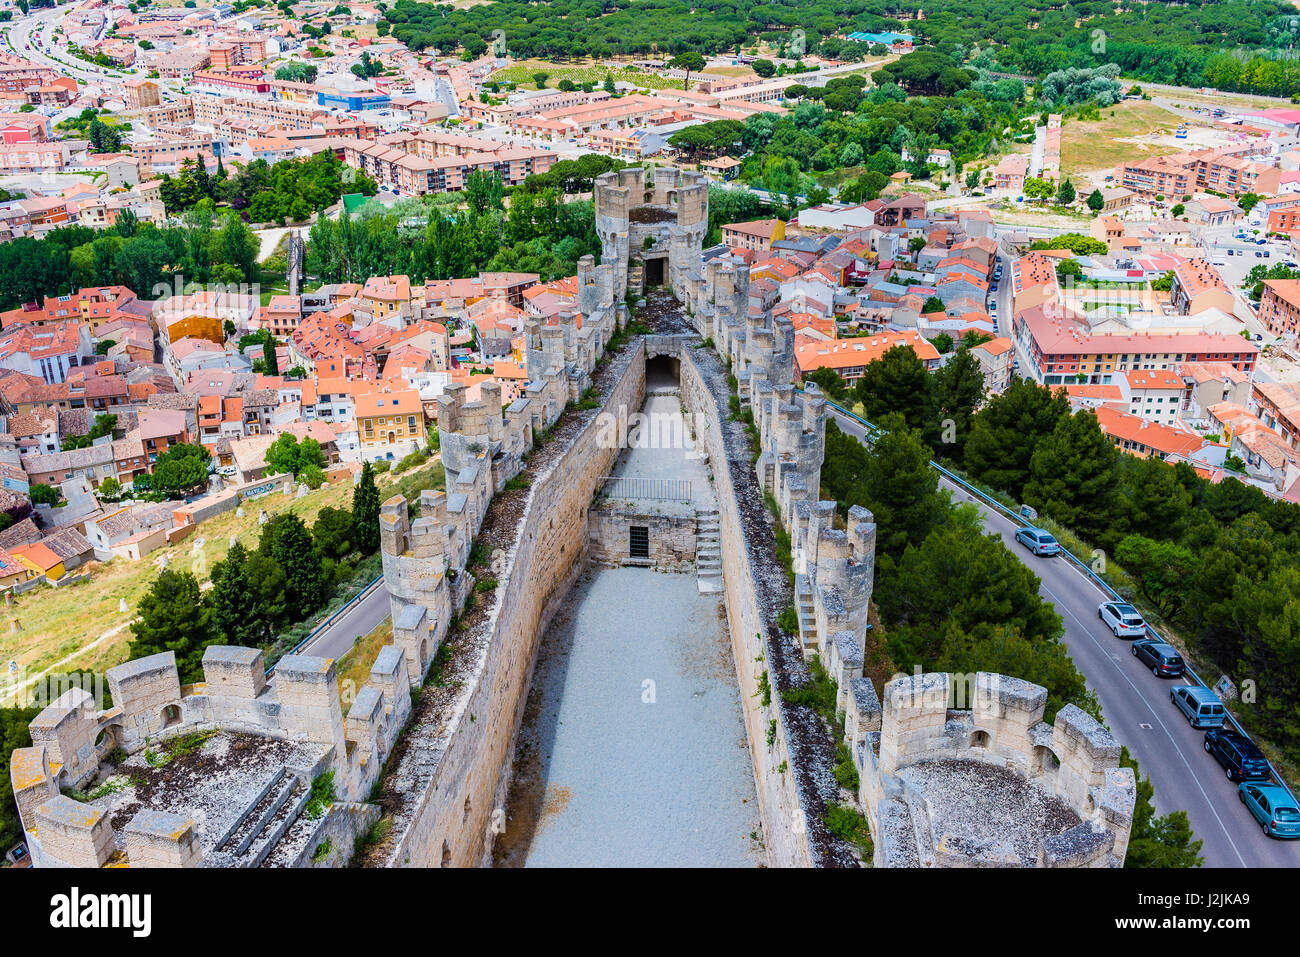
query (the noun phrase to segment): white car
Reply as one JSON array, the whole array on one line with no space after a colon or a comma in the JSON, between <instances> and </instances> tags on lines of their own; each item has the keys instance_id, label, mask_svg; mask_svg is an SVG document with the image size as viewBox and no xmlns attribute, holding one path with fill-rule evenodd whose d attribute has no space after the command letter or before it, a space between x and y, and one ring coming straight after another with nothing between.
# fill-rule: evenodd
<instances>
[{"instance_id":1,"label":"white car","mask_svg":"<svg viewBox=\"0 0 1300 957\"><path fill-rule=\"evenodd\" d=\"M1143 637L1146 633L1146 625L1139 612L1131 605L1124 602L1111 601L1102 603L1098 609L1099 618L1107 625L1116 637L1135 638Z\"/></svg>"}]
</instances>

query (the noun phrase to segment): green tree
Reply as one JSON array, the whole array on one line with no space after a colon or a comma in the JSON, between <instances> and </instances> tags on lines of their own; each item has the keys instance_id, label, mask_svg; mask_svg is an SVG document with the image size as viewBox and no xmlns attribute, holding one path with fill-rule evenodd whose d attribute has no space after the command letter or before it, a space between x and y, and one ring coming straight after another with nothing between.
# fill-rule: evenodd
<instances>
[{"instance_id":1,"label":"green tree","mask_svg":"<svg viewBox=\"0 0 1300 957\"><path fill-rule=\"evenodd\" d=\"M975 410L984 397L984 378L979 362L964 347L933 375L932 381L938 426L938 450L941 454L958 462L962 460L964 446L971 432Z\"/></svg>"},{"instance_id":2,"label":"green tree","mask_svg":"<svg viewBox=\"0 0 1300 957\"><path fill-rule=\"evenodd\" d=\"M1076 191L1071 181L1066 177L1061 183L1057 191L1057 203L1063 206L1067 206L1073 203L1076 197Z\"/></svg>"},{"instance_id":3,"label":"green tree","mask_svg":"<svg viewBox=\"0 0 1300 957\"><path fill-rule=\"evenodd\" d=\"M326 506L321 509L312 528L312 537L316 547L323 556L336 560L343 559L354 550L353 539L355 532L352 514L348 510Z\"/></svg>"},{"instance_id":4,"label":"green tree","mask_svg":"<svg viewBox=\"0 0 1300 957\"><path fill-rule=\"evenodd\" d=\"M1039 594L1039 578L995 535L985 534L974 509L960 509L954 521L933 529L919 545L909 546L895 567L881 570L875 598L882 617L888 626L889 652L899 668L906 671L916 664L929 668L940 658L954 632L945 633L946 626L976 637L1006 637L1004 632L976 632L980 625L1009 630L1035 645L1058 641L1063 629L1061 616Z\"/></svg>"},{"instance_id":5,"label":"green tree","mask_svg":"<svg viewBox=\"0 0 1300 957\"><path fill-rule=\"evenodd\" d=\"M259 551L250 552L244 564L244 573L247 579L260 632L259 644L269 644L277 630L289 622L292 608L289 604L287 576L284 571L270 555Z\"/></svg>"},{"instance_id":6,"label":"green tree","mask_svg":"<svg viewBox=\"0 0 1300 957\"><path fill-rule=\"evenodd\" d=\"M761 78L769 78L775 75L776 71L776 66L771 60L763 59L757 59L750 65L754 72Z\"/></svg>"},{"instance_id":7,"label":"green tree","mask_svg":"<svg viewBox=\"0 0 1300 957\"><path fill-rule=\"evenodd\" d=\"M1086 202L1089 209L1094 213L1100 212L1104 206L1105 201L1099 189L1094 189L1088 196Z\"/></svg>"},{"instance_id":8,"label":"green tree","mask_svg":"<svg viewBox=\"0 0 1300 957\"><path fill-rule=\"evenodd\" d=\"M213 566L211 577L213 585L210 593L213 610L213 623L227 644L253 647L266 637L266 626L258 614L257 597L251 586L247 569L249 553L242 543L236 542L229 550L225 559Z\"/></svg>"},{"instance_id":9,"label":"green tree","mask_svg":"<svg viewBox=\"0 0 1300 957\"><path fill-rule=\"evenodd\" d=\"M816 384L830 400L842 405L850 399L850 389L847 383L832 369L821 367L803 376L805 382L810 382Z\"/></svg>"},{"instance_id":10,"label":"green tree","mask_svg":"<svg viewBox=\"0 0 1300 957\"><path fill-rule=\"evenodd\" d=\"M537 89L541 90L546 87L546 83L549 78L549 73L542 71L534 73L532 77Z\"/></svg>"},{"instance_id":11,"label":"green tree","mask_svg":"<svg viewBox=\"0 0 1300 957\"><path fill-rule=\"evenodd\" d=\"M671 68L684 70L685 74L683 85L684 90L689 89L689 80L691 72L697 72L703 69L705 65L705 58L698 51L685 51L671 58L668 64Z\"/></svg>"},{"instance_id":12,"label":"green tree","mask_svg":"<svg viewBox=\"0 0 1300 957\"><path fill-rule=\"evenodd\" d=\"M380 501L372 466L368 461L363 464L360 480L354 491L352 506L352 513L355 526L354 541L357 548L364 554L371 554L379 548L379 521Z\"/></svg>"},{"instance_id":13,"label":"green tree","mask_svg":"<svg viewBox=\"0 0 1300 957\"><path fill-rule=\"evenodd\" d=\"M266 375L272 377L279 376L277 343L273 335L267 331L264 338L263 363Z\"/></svg>"},{"instance_id":14,"label":"green tree","mask_svg":"<svg viewBox=\"0 0 1300 957\"><path fill-rule=\"evenodd\" d=\"M38 715L40 708L34 706L25 708L9 707L0 708L0 847L8 849L23 839L23 830L13 793L10 775L11 755L14 750L30 747L32 743L28 725Z\"/></svg>"},{"instance_id":15,"label":"green tree","mask_svg":"<svg viewBox=\"0 0 1300 957\"><path fill-rule=\"evenodd\" d=\"M954 347L954 341L951 335L947 333L941 333L930 338L929 341L941 355L945 355L951 352Z\"/></svg>"},{"instance_id":16,"label":"green tree","mask_svg":"<svg viewBox=\"0 0 1300 957\"><path fill-rule=\"evenodd\" d=\"M1130 535L1121 540L1115 550L1115 559L1137 582L1142 595L1156 607L1162 617L1172 621L1181 615L1184 600L1198 567L1198 557L1189 549L1174 542L1153 540L1140 535Z\"/></svg>"},{"instance_id":17,"label":"green tree","mask_svg":"<svg viewBox=\"0 0 1300 957\"><path fill-rule=\"evenodd\" d=\"M1200 867L1204 860L1200 853L1204 841L1195 839L1185 811L1174 811L1162 817L1156 817L1153 801L1154 789L1148 778L1141 778L1138 762L1129 754L1127 747L1122 747L1120 766L1132 768L1137 784L1137 795L1130 834L1130 840L1124 865L1127 868L1183 868Z\"/></svg>"},{"instance_id":18,"label":"green tree","mask_svg":"<svg viewBox=\"0 0 1300 957\"><path fill-rule=\"evenodd\" d=\"M1024 501L1065 525L1091 538L1109 525L1116 506L1118 449L1098 426L1095 411L1081 410L1071 415L1061 415L1051 434L1036 443L1030 461L1029 477L1023 492Z\"/></svg>"},{"instance_id":19,"label":"green tree","mask_svg":"<svg viewBox=\"0 0 1300 957\"><path fill-rule=\"evenodd\" d=\"M28 493L33 505L47 505L52 506L57 504L61 497L60 491L57 487L35 483L30 483Z\"/></svg>"},{"instance_id":20,"label":"green tree","mask_svg":"<svg viewBox=\"0 0 1300 957\"><path fill-rule=\"evenodd\" d=\"M904 417L907 427L929 435L934 431L933 410L933 386L929 374L911 346L899 345L889 349L879 358L867 365L855 388L855 397L863 406L865 419L877 423L889 413L899 413Z\"/></svg>"},{"instance_id":21,"label":"green tree","mask_svg":"<svg viewBox=\"0 0 1300 957\"><path fill-rule=\"evenodd\" d=\"M155 489L171 495L186 493L206 483L211 456L203 446L183 443L177 443L161 454L155 462L152 474L152 484Z\"/></svg>"},{"instance_id":22,"label":"green tree","mask_svg":"<svg viewBox=\"0 0 1300 957\"><path fill-rule=\"evenodd\" d=\"M1064 388L1055 393L1026 379L1013 378L1006 392L992 397L974 418L964 453L964 465L979 481L1020 499L1030 478L1030 462L1036 446L1053 432L1059 419L1069 413L1069 404Z\"/></svg>"},{"instance_id":23,"label":"green tree","mask_svg":"<svg viewBox=\"0 0 1300 957\"><path fill-rule=\"evenodd\" d=\"M268 469L277 474L291 474L296 477L307 465L314 465L321 468L325 463L325 457L318 442L308 437L300 443L294 435L286 432L281 434L265 453L265 461Z\"/></svg>"},{"instance_id":24,"label":"green tree","mask_svg":"<svg viewBox=\"0 0 1300 957\"><path fill-rule=\"evenodd\" d=\"M939 653L933 667L939 671L968 674L983 671L1007 675L1040 685L1048 690L1048 700L1043 719L1052 722L1057 712L1067 704L1073 704L1100 719L1100 708L1082 673L1076 668L1063 642L1048 640L1032 641L1021 634L1016 626L978 623L967 633L950 622L941 626Z\"/></svg>"},{"instance_id":25,"label":"green tree","mask_svg":"<svg viewBox=\"0 0 1300 957\"><path fill-rule=\"evenodd\" d=\"M321 556L314 546L310 532L299 517L292 513L282 513L263 526L258 550L271 557L284 572L286 579L286 599L289 607L301 617L309 615L322 605L332 582L327 581L322 569Z\"/></svg>"},{"instance_id":26,"label":"green tree","mask_svg":"<svg viewBox=\"0 0 1300 957\"><path fill-rule=\"evenodd\" d=\"M877 522L877 547L880 554L898 558L909 544L918 545L943 517L945 499L938 489L938 473L929 467L932 451L923 441L920 432L908 428L901 416L894 414L881 419L882 433L866 451L862 472L846 499L871 510Z\"/></svg>"},{"instance_id":27,"label":"green tree","mask_svg":"<svg viewBox=\"0 0 1300 957\"><path fill-rule=\"evenodd\" d=\"M122 146L122 136L120 131L96 118L90 124L87 131L91 153L115 153L120 151Z\"/></svg>"},{"instance_id":28,"label":"green tree","mask_svg":"<svg viewBox=\"0 0 1300 957\"><path fill-rule=\"evenodd\" d=\"M161 571L137 606L138 619L130 625L132 636L129 653L132 659L168 652L174 652L182 683L201 680L202 671L201 662L204 648L218 640L211 604L193 574L168 569Z\"/></svg>"}]
</instances>

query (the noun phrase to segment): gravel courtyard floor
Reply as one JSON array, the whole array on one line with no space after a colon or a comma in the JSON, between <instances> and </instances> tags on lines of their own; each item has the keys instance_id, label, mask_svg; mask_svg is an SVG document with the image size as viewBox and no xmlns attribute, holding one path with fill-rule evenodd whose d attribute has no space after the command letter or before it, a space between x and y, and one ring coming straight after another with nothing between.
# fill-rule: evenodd
<instances>
[{"instance_id":1,"label":"gravel courtyard floor","mask_svg":"<svg viewBox=\"0 0 1300 957\"><path fill-rule=\"evenodd\" d=\"M756 866L763 861L761 826L725 615L717 596L698 594L694 574L666 574L640 568L592 569L577 583L543 639L521 734L505 832L495 842L498 866Z\"/></svg>"}]
</instances>

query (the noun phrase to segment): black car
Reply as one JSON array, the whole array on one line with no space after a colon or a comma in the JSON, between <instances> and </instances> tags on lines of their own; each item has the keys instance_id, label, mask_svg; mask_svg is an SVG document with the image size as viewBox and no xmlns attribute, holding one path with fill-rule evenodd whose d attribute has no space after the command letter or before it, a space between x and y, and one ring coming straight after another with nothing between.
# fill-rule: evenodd
<instances>
[{"instance_id":1,"label":"black car","mask_svg":"<svg viewBox=\"0 0 1300 957\"><path fill-rule=\"evenodd\" d=\"M1232 781L1261 780L1270 778L1271 774L1267 760L1263 754L1250 739L1230 729L1216 728L1206 731L1204 738L1204 749L1215 757L1224 768L1227 778Z\"/></svg>"},{"instance_id":2,"label":"black car","mask_svg":"<svg viewBox=\"0 0 1300 957\"><path fill-rule=\"evenodd\" d=\"M1185 666L1183 660L1175 648L1158 640L1149 638L1136 640L1131 646L1133 655L1150 667L1157 677L1179 677L1183 675Z\"/></svg>"}]
</instances>

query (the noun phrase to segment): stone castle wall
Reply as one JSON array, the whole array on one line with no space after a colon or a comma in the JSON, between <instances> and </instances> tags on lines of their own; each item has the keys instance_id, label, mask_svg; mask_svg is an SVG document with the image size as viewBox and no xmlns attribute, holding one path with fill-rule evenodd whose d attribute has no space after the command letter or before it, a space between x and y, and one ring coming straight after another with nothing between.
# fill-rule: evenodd
<instances>
[{"instance_id":1,"label":"stone castle wall","mask_svg":"<svg viewBox=\"0 0 1300 957\"><path fill-rule=\"evenodd\" d=\"M486 633L465 692L441 729L412 728L413 741L395 781L399 788L416 787L408 809L395 816L396 838L385 862L391 866L477 866L489 862L495 810L504 806L514 736L521 720L537 646L551 613L567 591L583 559L588 533L588 509L597 490L613 465L619 449L601 447L597 413L592 413L569 447L532 485L508 566L499 576ZM639 407L644 393L645 353L639 345L601 408Z\"/></svg>"},{"instance_id":2,"label":"stone castle wall","mask_svg":"<svg viewBox=\"0 0 1300 957\"><path fill-rule=\"evenodd\" d=\"M722 430L725 417L697 364L692 347L679 349L681 395L694 420L697 446L705 452L715 479L718 503L725 602L741 699L770 865L786 867L809 867L815 862L807 838L807 816L795 783L784 708L777 693L772 690L768 706L761 704L760 678L769 667L765 636L767 629L737 501ZM767 743L768 722L776 720L776 739L770 748Z\"/></svg>"}]
</instances>

